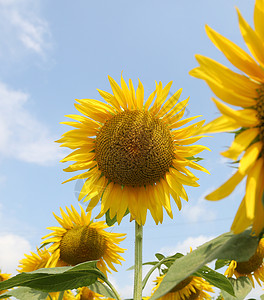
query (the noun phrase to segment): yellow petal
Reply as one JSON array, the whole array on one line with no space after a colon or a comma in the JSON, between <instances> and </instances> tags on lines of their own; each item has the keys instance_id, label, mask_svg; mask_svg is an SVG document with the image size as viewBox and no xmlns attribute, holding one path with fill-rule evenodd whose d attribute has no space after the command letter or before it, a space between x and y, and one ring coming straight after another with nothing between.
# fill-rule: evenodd
<instances>
[{"instance_id":1,"label":"yellow petal","mask_svg":"<svg viewBox=\"0 0 264 300\"><path fill-rule=\"evenodd\" d=\"M257 112L255 109L251 109L235 110L229 107L216 99L212 98L213 102L214 102L221 113L226 116L235 120L242 127L252 127L258 125L259 121L258 117L257 116Z\"/></svg>"},{"instance_id":2,"label":"yellow petal","mask_svg":"<svg viewBox=\"0 0 264 300\"><path fill-rule=\"evenodd\" d=\"M245 153L243 157L241 158L239 166L239 172L244 175L245 175L248 170L256 161L261 151L262 151L263 145L262 141L255 143L248 148Z\"/></svg>"},{"instance_id":3,"label":"yellow petal","mask_svg":"<svg viewBox=\"0 0 264 300\"><path fill-rule=\"evenodd\" d=\"M138 82L138 87L136 93L137 108L139 108L141 110L143 108L144 98L144 88L140 80L138 78L139 84Z\"/></svg>"},{"instance_id":4,"label":"yellow petal","mask_svg":"<svg viewBox=\"0 0 264 300\"><path fill-rule=\"evenodd\" d=\"M231 230L236 234L238 234L242 232L249 226L252 224L252 219L249 219L246 214L245 199L246 198L244 198L241 203L235 217L231 227Z\"/></svg>"},{"instance_id":5,"label":"yellow petal","mask_svg":"<svg viewBox=\"0 0 264 300\"><path fill-rule=\"evenodd\" d=\"M170 111L173 107L178 101L182 92L182 88L180 89L172 96L165 102L158 115L161 117Z\"/></svg>"},{"instance_id":6,"label":"yellow petal","mask_svg":"<svg viewBox=\"0 0 264 300\"><path fill-rule=\"evenodd\" d=\"M224 115L223 115L210 122L200 129L198 133L196 134L209 133L215 133L220 132L231 131L241 127L239 123L238 125L238 122Z\"/></svg>"},{"instance_id":7,"label":"yellow petal","mask_svg":"<svg viewBox=\"0 0 264 300\"><path fill-rule=\"evenodd\" d=\"M239 156L249 145L257 136L259 133L259 129L257 128L253 128L246 130L237 135L232 143L230 148L226 151L221 153L224 157L226 157L230 158L234 160L237 160Z\"/></svg>"},{"instance_id":8,"label":"yellow petal","mask_svg":"<svg viewBox=\"0 0 264 300\"><path fill-rule=\"evenodd\" d=\"M243 175L238 171L232 175L226 182L213 192L206 196L205 199L213 201L220 200L226 197L231 194L239 183L241 182L245 175Z\"/></svg>"},{"instance_id":9,"label":"yellow petal","mask_svg":"<svg viewBox=\"0 0 264 300\"><path fill-rule=\"evenodd\" d=\"M114 79L109 76L108 77L109 81L114 95L120 106L124 109L128 108L127 107L125 99L123 92L119 86Z\"/></svg>"},{"instance_id":10,"label":"yellow petal","mask_svg":"<svg viewBox=\"0 0 264 300\"><path fill-rule=\"evenodd\" d=\"M255 1L254 16L254 24L256 33L260 36L261 40L264 41L264 4L263 0L257 0Z\"/></svg>"},{"instance_id":11,"label":"yellow petal","mask_svg":"<svg viewBox=\"0 0 264 300\"><path fill-rule=\"evenodd\" d=\"M260 82L262 82L264 77L264 72L256 62L243 50L235 44L212 29L206 25L206 30L207 34L216 47L220 50L233 65L250 76L251 78L255 79Z\"/></svg>"},{"instance_id":12,"label":"yellow petal","mask_svg":"<svg viewBox=\"0 0 264 300\"><path fill-rule=\"evenodd\" d=\"M257 189L257 185L260 184L259 180L261 172L263 172L262 165L262 161L259 159L255 164L250 170L248 173L248 176L246 186L245 204L246 210L246 214L249 219L253 219L255 215L256 194Z\"/></svg>"},{"instance_id":13,"label":"yellow petal","mask_svg":"<svg viewBox=\"0 0 264 300\"><path fill-rule=\"evenodd\" d=\"M247 45L249 49L252 54L261 65L264 66L264 47L263 42L259 37L244 19L240 13L238 9L237 10L239 21L240 30L245 42Z\"/></svg>"}]
</instances>

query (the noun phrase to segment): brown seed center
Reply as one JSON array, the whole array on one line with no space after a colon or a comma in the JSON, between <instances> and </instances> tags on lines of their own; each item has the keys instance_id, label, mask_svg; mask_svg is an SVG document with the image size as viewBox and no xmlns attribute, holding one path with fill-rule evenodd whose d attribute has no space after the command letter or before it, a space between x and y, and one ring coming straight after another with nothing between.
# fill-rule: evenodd
<instances>
[{"instance_id":1,"label":"brown seed center","mask_svg":"<svg viewBox=\"0 0 264 300\"><path fill-rule=\"evenodd\" d=\"M67 263L71 265L75 265L83 262L95 260L99 260L104 254L106 249L106 242L105 237L100 234L95 228L91 228L88 226L76 226L68 231L63 237L61 241L60 248L60 258Z\"/></svg>"},{"instance_id":2,"label":"brown seed center","mask_svg":"<svg viewBox=\"0 0 264 300\"><path fill-rule=\"evenodd\" d=\"M260 252L260 251L257 250L256 252L248 261L244 262L237 262L237 266L235 270L239 273L241 274L245 274L246 275L251 273L255 271L262 265L263 261L263 257Z\"/></svg>"},{"instance_id":3,"label":"brown seed center","mask_svg":"<svg viewBox=\"0 0 264 300\"><path fill-rule=\"evenodd\" d=\"M173 293L182 289L185 287L192 281L193 277L191 276L186 278L185 279L176 285L169 293Z\"/></svg>"},{"instance_id":4,"label":"brown seed center","mask_svg":"<svg viewBox=\"0 0 264 300\"><path fill-rule=\"evenodd\" d=\"M174 156L173 141L170 131L162 121L154 117L148 112L135 110L133 111L125 111L116 115L111 119L106 121L104 125L101 129L96 138L95 148L96 158L99 168L104 175L110 180L121 185L138 186L142 186L155 183L163 177L171 165Z\"/></svg>"},{"instance_id":5,"label":"brown seed center","mask_svg":"<svg viewBox=\"0 0 264 300\"><path fill-rule=\"evenodd\" d=\"M257 91L259 96L257 100L257 104L256 106L257 112L257 116L260 122L259 124L260 132L260 139L263 143L264 145L264 85L262 88Z\"/></svg>"}]
</instances>

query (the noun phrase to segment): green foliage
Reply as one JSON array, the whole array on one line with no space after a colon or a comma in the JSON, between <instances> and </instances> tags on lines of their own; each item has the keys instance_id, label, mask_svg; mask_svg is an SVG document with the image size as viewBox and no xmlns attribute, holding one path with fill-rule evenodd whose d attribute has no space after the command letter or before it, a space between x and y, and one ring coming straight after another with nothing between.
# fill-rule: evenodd
<instances>
[{"instance_id":1,"label":"green foliage","mask_svg":"<svg viewBox=\"0 0 264 300\"><path fill-rule=\"evenodd\" d=\"M184 157L187 159L193 161L198 162L205 159L203 159L203 158L191 156L192 157Z\"/></svg>"},{"instance_id":2,"label":"green foliage","mask_svg":"<svg viewBox=\"0 0 264 300\"><path fill-rule=\"evenodd\" d=\"M229 264L230 260L222 259L218 259L217 261L216 259L215 266L215 270L219 269Z\"/></svg>"},{"instance_id":3,"label":"green foliage","mask_svg":"<svg viewBox=\"0 0 264 300\"><path fill-rule=\"evenodd\" d=\"M259 238L251 236L251 228L240 234L235 235L231 232L223 234L199 247L195 250L185 256L175 260L156 292L151 298L151 300L155 300L166 294L184 279L194 273L208 263L216 259L225 259L241 261L245 261L251 257L257 248ZM235 293L229 292L233 295Z\"/></svg>"},{"instance_id":4,"label":"green foliage","mask_svg":"<svg viewBox=\"0 0 264 300\"><path fill-rule=\"evenodd\" d=\"M89 286L89 289L96 293L100 294L106 297L116 299L115 295L112 291L111 289L110 289L105 285L99 281L96 281L96 282Z\"/></svg>"},{"instance_id":5,"label":"green foliage","mask_svg":"<svg viewBox=\"0 0 264 300\"><path fill-rule=\"evenodd\" d=\"M231 296L231 295L222 290L221 292L225 300L240 300L244 299L251 290L252 289L252 285L250 279L247 277L241 277L237 279L229 278L229 280L231 283L233 287L235 296Z\"/></svg>"},{"instance_id":6,"label":"green foliage","mask_svg":"<svg viewBox=\"0 0 264 300\"><path fill-rule=\"evenodd\" d=\"M73 267L65 267L47 268L39 269L33 272L21 273L7 280L0 283L0 290L8 289L19 286L28 287L45 292L54 292L74 289L85 286L88 286L96 282L99 277L102 281L107 281L107 279L103 273L96 268L96 261L82 263Z\"/></svg>"},{"instance_id":7,"label":"green foliage","mask_svg":"<svg viewBox=\"0 0 264 300\"><path fill-rule=\"evenodd\" d=\"M19 287L19 288L9 291L1 295L0 294L0 299L4 299L12 296L20 300L29 300L27 299L34 300L46 300L48 296L48 293L39 291L26 287Z\"/></svg>"},{"instance_id":8,"label":"green foliage","mask_svg":"<svg viewBox=\"0 0 264 300\"><path fill-rule=\"evenodd\" d=\"M198 276L203 278L207 281L212 285L216 287L229 293L229 294L233 294L233 288L228 279L222 274L217 272L206 266L204 266L193 274L194 276Z\"/></svg>"},{"instance_id":9,"label":"green foliage","mask_svg":"<svg viewBox=\"0 0 264 300\"><path fill-rule=\"evenodd\" d=\"M117 219L115 215L114 218L111 219L110 216L109 210L108 210L105 215L106 224L109 226L113 226L117 221ZM124 217L129 214L129 210L127 209L125 214Z\"/></svg>"}]
</instances>

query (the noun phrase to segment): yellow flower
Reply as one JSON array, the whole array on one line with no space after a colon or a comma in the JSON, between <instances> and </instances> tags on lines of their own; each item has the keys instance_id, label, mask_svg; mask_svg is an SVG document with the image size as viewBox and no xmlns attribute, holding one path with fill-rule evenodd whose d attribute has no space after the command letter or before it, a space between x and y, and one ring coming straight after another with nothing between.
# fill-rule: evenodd
<instances>
[{"instance_id":1,"label":"yellow flower","mask_svg":"<svg viewBox=\"0 0 264 300\"><path fill-rule=\"evenodd\" d=\"M87 287L83 287L79 289L78 290L78 294L77 294L75 299L78 300L98 300L107 299L111 300L113 298L107 298L99 294L92 291Z\"/></svg>"},{"instance_id":2,"label":"yellow flower","mask_svg":"<svg viewBox=\"0 0 264 300\"><path fill-rule=\"evenodd\" d=\"M195 276L192 276L188 277L182 281L168 293L165 295L159 298L159 300L196 300L211 299L210 295L205 292L214 292L211 285L203 279L200 277ZM152 295L153 295L160 285L165 275L163 275L159 277L153 282L157 282L156 286L152 289ZM144 300L147 300L151 297L144 297Z\"/></svg>"},{"instance_id":3,"label":"yellow flower","mask_svg":"<svg viewBox=\"0 0 264 300\"><path fill-rule=\"evenodd\" d=\"M3 273L2 274L0 269L0 282L4 281L10 278L11 276L11 274ZM0 295L8 291L9 290L2 290L1 292L0 290Z\"/></svg>"},{"instance_id":4,"label":"yellow flower","mask_svg":"<svg viewBox=\"0 0 264 300\"><path fill-rule=\"evenodd\" d=\"M68 172L89 170L70 179L86 179L79 196L79 200L85 197L84 201L90 201L87 210L92 210L101 198L101 212L98 217L103 216L109 209L110 219L116 216L119 224L128 209L131 215L131 219L135 219L139 225L144 225L148 208L157 224L163 220L163 206L171 218L173 217L170 202L170 194L173 197L179 209L181 209L181 198L187 201L188 197L182 185L198 186L196 177L185 167L189 167L207 172L204 168L195 163L191 158L208 147L197 145L189 145L199 140L202 136L196 136L196 130L203 126L204 120L184 128L178 128L198 117L181 120L189 99L178 102L182 89L178 91L166 101L172 82L168 83L163 89L162 83L156 84L156 90L149 96L144 105L144 88L140 81L136 93L130 79L128 87L121 76L121 87L109 76L110 84L114 94L98 90L100 94L108 104L92 99L77 100L76 108L86 116L74 115L66 116L77 121L62 123L78 128L67 132L63 136L58 142L63 143L62 146L77 149L61 161L76 161L64 170Z\"/></svg>"},{"instance_id":5,"label":"yellow flower","mask_svg":"<svg viewBox=\"0 0 264 300\"><path fill-rule=\"evenodd\" d=\"M117 271L112 263L121 264L120 260L125 260L117 253L123 253L125 250L117 246L121 241L125 239L123 234L114 233L105 231L104 229L108 228L104 221L94 222L91 219L91 212L86 213L81 206L81 214L78 213L72 205L70 210L67 206L66 208L68 215L61 209L62 219L54 214L61 227L48 227L48 229L54 231L43 237L43 243L54 243L47 249L52 253L47 263L47 267L55 267L59 259L60 259L71 265L75 265L87 261L98 260L97 267L106 274L106 271L110 272L107 266L108 265L112 270Z\"/></svg>"},{"instance_id":6,"label":"yellow flower","mask_svg":"<svg viewBox=\"0 0 264 300\"><path fill-rule=\"evenodd\" d=\"M23 259L19 261L19 266L17 267L21 269L17 271L20 272L31 272L37 270L41 268L45 268L47 265L48 260L50 259L51 255L45 247L42 249L38 249L37 247L37 254L33 252L29 252L31 253L30 255L26 254L25 255L26 258L23 258ZM49 294L49 296L45 299L49 300L51 296L52 300L57 300L59 296L59 292L54 292ZM64 262L64 261L60 260L59 259L55 267L59 267L69 265ZM67 300L68 298L67 297L68 295L73 296L72 292L70 291L65 291L64 295L63 300Z\"/></svg>"},{"instance_id":7,"label":"yellow flower","mask_svg":"<svg viewBox=\"0 0 264 300\"><path fill-rule=\"evenodd\" d=\"M264 257L264 238L262 238L259 243L258 247L255 253L248 261L242 262L237 262L233 260L231 262L228 268L225 273L228 277L232 277L234 275L238 278L242 276L246 276L246 277L250 278L251 281L254 288L254 283L253 276L261 287L261 281L264 282L264 265L263 261Z\"/></svg>"},{"instance_id":8,"label":"yellow flower","mask_svg":"<svg viewBox=\"0 0 264 300\"><path fill-rule=\"evenodd\" d=\"M243 152L243 156L240 159L238 170L231 178L215 191L207 196L207 200L219 200L229 195L241 181L245 177L247 177L245 196L241 203L231 228L235 233L239 233L246 229L249 225L253 224L253 233L259 234L264 226L264 207L261 199L264 191L264 29L264 0L256 0L254 15L255 30L253 30L243 18L238 10L239 25L243 38L251 53L253 58L243 50L229 40L213 30L208 26L206 26L206 32L211 40L233 65L245 73L245 75L234 72L213 60L200 55L196 56L200 66L192 70L190 74L198 78L205 80L216 96L229 104L243 107L239 110L233 109L216 99L212 99L222 115L205 126L202 132L217 132L233 130L241 128L236 135L234 140L229 149L221 154L236 161Z\"/></svg>"},{"instance_id":9,"label":"yellow flower","mask_svg":"<svg viewBox=\"0 0 264 300\"><path fill-rule=\"evenodd\" d=\"M51 256L51 255L45 247L42 249L38 249L37 247L37 254L30 251L31 255L25 254L25 257L27 258L23 258L23 259L19 261L19 265L18 268L20 268L19 272L31 272L41 268L45 268L47 263ZM56 266L57 267L66 266L67 264L61 260L59 260Z\"/></svg>"}]
</instances>

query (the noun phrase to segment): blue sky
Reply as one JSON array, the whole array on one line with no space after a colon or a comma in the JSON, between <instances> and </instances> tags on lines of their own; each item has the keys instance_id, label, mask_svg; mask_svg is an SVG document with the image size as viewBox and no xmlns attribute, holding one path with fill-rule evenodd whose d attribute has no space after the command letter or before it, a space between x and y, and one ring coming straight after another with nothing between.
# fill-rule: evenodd
<instances>
[{"instance_id":1,"label":"blue sky","mask_svg":"<svg viewBox=\"0 0 264 300\"><path fill-rule=\"evenodd\" d=\"M42 236L48 233L46 227L56 225L52 212L59 213L59 208L72 204L78 206L75 191L79 189L75 182L62 185L61 182L69 178L69 174L63 172L64 165L58 161L69 152L54 143L68 128L58 123L65 120L64 115L75 113L74 98L100 99L97 88L111 92L107 74L119 82L122 70L125 80L131 78L135 83L139 77L148 96L154 89L156 80L165 84L173 80L172 93L183 87L182 100L190 96L187 116L202 115L208 122L219 115L210 98L213 94L205 83L188 75L189 71L197 65L194 55L200 53L230 66L221 53L214 47L205 34L204 25L207 24L245 49L239 30L235 7L239 7L244 17L252 24L254 2L248 0L152 1L72 1L0 0L0 189L1 193L0 208L0 267L2 271L14 273L19 259L40 244ZM190 203L184 203L181 213L173 204L174 220L164 217L164 223L157 227L149 216L144 231L144 261L153 260L155 252L173 253L177 251L187 252L190 246L195 247L209 239L229 230L232 221L244 191L243 184L228 198L219 202L207 202L203 197L228 178L233 171L227 160L218 155L232 142L232 134L219 134L212 138L203 139L201 143L211 148L212 152L204 151L201 156L206 159L200 163L210 171L211 175L196 173L200 180L200 188L187 188ZM113 231L127 233L127 239L121 246L128 249L124 256L126 261L111 278L116 282L124 298L130 295L132 273L125 270L133 264L134 224L125 218L119 227L115 227Z\"/></svg>"}]
</instances>

